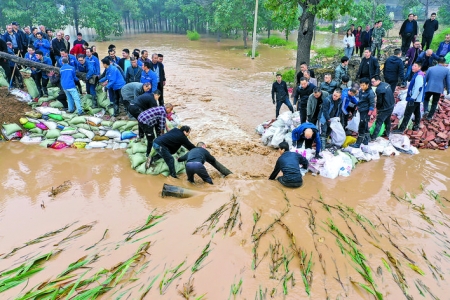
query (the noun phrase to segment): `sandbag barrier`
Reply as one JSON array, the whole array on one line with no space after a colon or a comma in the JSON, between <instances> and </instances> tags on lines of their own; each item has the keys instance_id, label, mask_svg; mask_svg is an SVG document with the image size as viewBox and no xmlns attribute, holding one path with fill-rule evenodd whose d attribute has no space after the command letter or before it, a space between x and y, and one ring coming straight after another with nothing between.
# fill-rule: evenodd
<instances>
[{"instance_id":1,"label":"sandbag barrier","mask_svg":"<svg viewBox=\"0 0 450 300\"><path fill-rule=\"evenodd\" d=\"M332 135L330 142L332 146L319 154L323 157L319 159L314 158L315 150L303 148L297 149L292 145L292 131L300 125L300 119L299 112L284 112L278 116L276 120L269 120L261 124L256 127L256 132L261 135L261 140L264 145L278 148L279 143L286 141L289 145L292 152L297 152L306 158L309 162L308 170L301 169L303 175L309 171L315 174L319 174L324 177L333 179L339 176L349 176L357 163L362 162L380 159L380 155L385 156L396 156L401 154L399 153L415 154L419 153L416 147L411 144L409 139L406 135L392 134L389 136L389 140L379 137L375 141L357 148L350 147L350 145L356 142L356 138L352 136L346 136L345 139L339 139ZM342 125L339 124L342 130Z\"/></svg>"},{"instance_id":2,"label":"sandbag barrier","mask_svg":"<svg viewBox=\"0 0 450 300\"><path fill-rule=\"evenodd\" d=\"M168 176L170 171L162 159L155 162L149 169L145 169L146 155L146 139L138 140L138 122L134 120L121 120L111 119L104 108L92 108L92 99L90 95L82 95L82 105L85 111L88 111L91 115L78 116L77 114L72 114L60 109L58 102L62 106L60 102L54 100L59 92L59 88L49 88L49 97L42 97L35 102L29 102L33 109L20 118L18 123L2 124L1 131L1 137L8 141L19 141L25 144L38 144L43 147L55 149L73 148L80 149L125 149L130 159L131 167L139 173L156 175L161 174ZM185 163L179 163L177 159L188 151L183 147L178 153L174 154L176 171L182 173L185 169ZM171 129L179 125L179 118L173 114L173 121L165 119Z\"/></svg>"}]
</instances>

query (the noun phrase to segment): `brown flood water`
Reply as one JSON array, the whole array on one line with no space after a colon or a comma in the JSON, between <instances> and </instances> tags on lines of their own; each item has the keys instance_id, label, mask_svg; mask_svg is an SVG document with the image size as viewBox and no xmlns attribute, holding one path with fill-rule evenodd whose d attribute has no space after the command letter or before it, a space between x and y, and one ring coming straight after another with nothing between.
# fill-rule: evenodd
<instances>
[{"instance_id":1,"label":"brown flood water","mask_svg":"<svg viewBox=\"0 0 450 300\"><path fill-rule=\"evenodd\" d=\"M355 243L356 247L365 257L377 290L387 299L406 299L394 278L403 273L406 293L416 299L420 297L419 287L428 300L432 296L447 300L450 289L446 283L450 275L450 220L448 183L450 172L448 152L424 151L415 156L383 157L379 160L358 165L350 177L332 180L307 174L301 189L284 189L278 183L267 180L277 157L276 151L260 145L254 127L275 114L270 97L272 74L279 68L294 64L294 52L260 46L261 57L254 60L244 57L239 41L215 42L211 40L187 41L184 36L160 35L141 35L114 42L118 49L135 47L164 53L167 78L166 101L177 105L176 111L192 130L191 140L208 142L214 155L236 174L224 179L211 169L215 185L188 184L184 174L179 180L157 176L144 176L132 170L126 154L118 150L50 150L18 143L0 143L0 272L17 266L32 257L58 248L64 251L43 264L45 269L31 277L29 281L2 293L0 299L14 299L65 270L69 264L84 256L100 255L84 278L88 277L104 268L109 269L131 257L143 242L152 241L146 258L130 269L120 284L100 298L115 299L124 291L123 299L138 299L155 276L159 276L153 287L144 299L182 299L178 292L191 276L197 297L206 293L205 299L229 299L232 284L244 281L235 299L254 299L259 290L269 299L271 294L277 299L374 299L370 294L351 282L368 284L356 270L350 255L339 248L337 241L339 235L331 224ZM283 264L271 275L272 258L269 249L278 241L290 259L293 251L286 228L294 234L296 247L307 254L304 270L312 253L310 298L306 293L301 274L302 265L297 255L293 257L286 270ZM237 198L239 212L236 222L230 221L229 230L224 234L231 208L224 212L213 229L204 228L193 234L218 208L229 202L234 194ZM164 182L196 190L196 195L187 199L161 198L160 192ZM125 242L126 232L142 225L153 210L158 213L167 212L160 223ZM160 295L159 285L166 269L171 269L183 262L188 269ZM45 233L59 229L74 222L78 222L65 231L36 244L23 248L7 258L2 255ZM90 231L76 238L54 246L79 226L96 222ZM192 275L191 268L209 240L212 250L202 264L202 268ZM67 180L73 182L70 189L52 198L48 196L49 191ZM283 296L283 279L292 273L293 277L286 285L288 294ZM382 258L388 261L387 252L395 259L388 263L394 275L383 265ZM414 272L408 265L411 261L424 272L424 276ZM107 228L106 238L90 250L84 250L99 241ZM256 270L252 268L253 253L257 253ZM254 212L260 213L261 217L254 227ZM98 45L100 52L105 52L107 43ZM281 222L271 225L282 212ZM436 200L428 194L434 192L440 195ZM80 277L87 269L74 271ZM395 270L393 262L397 262L399 273ZM330 208L318 202L321 198ZM252 241L265 231L258 241ZM400 198L393 198L390 191Z\"/></svg>"}]
</instances>

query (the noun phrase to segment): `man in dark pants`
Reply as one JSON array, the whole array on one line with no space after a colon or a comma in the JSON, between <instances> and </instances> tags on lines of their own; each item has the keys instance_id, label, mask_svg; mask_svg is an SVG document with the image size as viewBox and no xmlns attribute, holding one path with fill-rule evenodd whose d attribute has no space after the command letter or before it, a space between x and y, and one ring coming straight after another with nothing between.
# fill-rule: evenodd
<instances>
[{"instance_id":1,"label":"man in dark pants","mask_svg":"<svg viewBox=\"0 0 450 300\"><path fill-rule=\"evenodd\" d=\"M2 67L5 73L6 78L8 83L10 82L11 78L11 73L8 60L4 59L5 58L0 58L0 67ZM6 43L1 37L0 39L0 52L8 53L8 48Z\"/></svg>"},{"instance_id":2,"label":"man in dark pants","mask_svg":"<svg viewBox=\"0 0 450 300\"><path fill-rule=\"evenodd\" d=\"M151 94L145 93L139 96L131 102L128 106L128 111L134 118L138 119L139 114L148 109L159 106L158 105L157 100L158 100L160 95L159 90L156 90L155 93ZM144 130L140 123L138 125L138 134L139 138L143 138L144 136Z\"/></svg>"},{"instance_id":3,"label":"man in dark pants","mask_svg":"<svg viewBox=\"0 0 450 300\"><path fill-rule=\"evenodd\" d=\"M436 13L432 13L430 19L427 19L424 24L423 27L424 30L422 34L422 41L421 46L422 44L422 49L425 50L429 49L435 32L436 31L438 30L439 26L438 20L436 20Z\"/></svg>"},{"instance_id":4,"label":"man in dark pants","mask_svg":"<svg viewBox=\"0 0 450 300\"><path fill-rule=\"evenodd\" d=\"M296 188L302 186L303 182L302 176L300 170L300 165L302 165L304 169L308 168L308 161L301 155L295 152L290 152L288 143L285 141L279 144L279 150L280 156L277 161L274 169L269 178L269 180L273 180L277 179L283 186ZM284 175L277 178L277 176L281 170Z\"/></svg>"},{"instance_id":5,"label":"man in dark pants","mask_svg":"<svg viewBox=\"0 0 450 300\"><path fill-rule=\"evenodd\" d=\"M197 174L203 181L213 185L213 182L206 169L203 163L207 162L211 164L211 165L215 165L216 160L206 149L206 144L202 142L198 142L196 147L191 150L186 154L179 158L178 157L178 162L186 161L186 171L189 183L194 183L194 175Z\"/></svg>"},{"instance_id":6,"label":"man in dark pants","mask_svg":"<svg viewBox=\"0 0 450 300\"><path fill-rule=\"evenodd\" d=\"M321 129L321 140L322 150L326 149L326 142L327 138L331 133L332 130L330 126L331 122L331 118L339 117L341 122L343 118L342 107L342 101L341 96L342 92L340 88L337 88L333 93L326 98L324 100L319 118Z\"/></svg>"},{"instance_id":7,"label":"man in dark pants","mask_svg":"<svg viewBox=\"0 0 450 300\"><path fill-rule=\"evenodd\" d=\"M308 100L309 96L313 93L313 91L316 86L308 82L308 81L305 77L301 77L299 83L300 81L300 83L296 89L293 96L294 98L294 105L297 105L297 110L301 112L300 113L301 123L305 123L307 119L307 108Z\"/></svg>"},{"instance_id":8,"label":"man in dark pants","mask_svg":"<svg viewBox=\"0 0 450 300\"><path fill-rule=\"evenodd\" d=\"M361 89L359 93L359 101L357 105L358 109L360 113L360 120L358 128L358 138L355 144L351 145L351 147L356 148L360 148L361 144L368 145L370 138L368 123L373 112L375 105L375 95L370 86L370 80L367 78L362 78L360 81L360 85Z\"/></svg>"},{"instance_id":9,"label":"man in dark pants","mask_svg":"<svg viewBox=\"0 0 450 300\"><path fill-rule=\"evenodd\" d=\"M383 71L385 80L391 87L392 92L394 92L397 86L399 79L401 80L402 86L406 86L405 74L404 69L404 62L400 59L401 55L401 49L394 49L394 55L389 57L386 61L384 67Z\"/></svg>"},{"instance_id":10,"label":"man in dark pants","mask_svg":"<svg viewBox=\"0 0 450 300\"><path fill-rule=\"evenodd\" d=\"M425 78L426 85L425 89L424 108L424 118L426 113L427 114L426 118L429 122L432 119L441 95L445 88L448 92L450 88L450 71L445 65L445 58L440 56L437 60L439 65L432 67L427 70ZM432 96L432 101L431 108L428 114L429 101ZM422 68L423 71L423 65Z\"/></svg>"},{"instance_id":11,"label":"man in dark pants","mask_svg":"<svg viewBox=\"0 0 450 300\"><path fill-rule=\"evenodd\" d=\"M371 49L372 43L372 32L369 25L366 25L365 29L366 30L361 33L361 37L360 37L362 49ZM360 51L360 57L364 56L363 55L363 51Z\"/></svg>"},{"instance_id":12,"label":"man in dark pants","mask_svg":"<svg viewBox=\"0 0 450 300\"><path fill-rule=\"evenodd\" d=\"M160 129L156 133L156 135L162 135L166 127L166 118L168 113L172 112L173 106L169 103L164 106L154 107L146 110L139 114L137 119L142 128L147 139L147 147L146 156L149 157L148 161L150 161L149 155L151 151L155 137L154 129Z\"/></svg>"},{"instance_id":13,"label":"man in dark pants","mask_svg":"<svg viewBox=\"0 0 450 300\"><path fill-rule=\"evenodd\" d=\"M412 113L414 113L414 123L413 130L417 131L419 128L421 117L420 107L423 100L424 94L424 80L425 74L421 70L421 63L415 62L412 66L413 75L408 88L406 100L407 100L407 105L404 114L403 120L400 126L397 130L393 130L392 132L398 134L402 134L406 128L408 124L411 117Z\"/></svg>"},{"instance_id":14,"label":"man in dark pants","mask_svg":"<svg viewBox=\"0 0 450 300\"><path fill-rule=\"evenodd\" d=\"M196 147L191 143L187 137L189 136L191 128L188 126L182 126L180 129L174 128L166 133L156 138L153 142L153 147L156 151L157 155L152 158L148 164L148 165L152 165L152 161L156 161L160 157L162 157L169 168L169 172L170 176L174 178L178 178L176 173L173 156L171 155L178 151L181 146L183 146L189 150L191 150ZM147 168L147 162L146 165Z\"/></svg>"},{"instance_id":15,"label":"man in dark pants","mask_svg":"<svg viewBox=\"0 0 450 300\"><path fill-rule=\"evenodd\" d=\"M407 51L409 49L414 38L416 38L418 33L418 27L417 23L414 19L414 14L410 13L407 18L403 23L399 32L399 36L400 36L402 40L402 44L401 48L403 56L405 56Z\"/></svg>"},{"instance_id":16,"label":"man in dark pants","mask_svg":"<svg viewBox=\"0 0 450 300\"><path fill-rule=\"evenodd\" d=\"M281 106L284 104L288 106L289 110L293 113L294 111L290 101L286 82L282 80L282 75L280 74L276 74L276 81L273 83L271 93L273 104L275 104L275 95L276 97L276 118L278 117Z\"/></svg>"},{"instance_id":17,"label":"man in dark pants","mask_svg":"<svg viewBox=\"0 0 450 300\"><path fill-rule=\"evenodd\" d=\"M161 62L158 61L158 54L154 53L151 60L152 62L151 66L151 70L155 72L158 78L158 80L157 89L161 91L161 95L159 99L159 105L164 105L164 94L163 92L166 81L164 66Z\"/></svg>"},{"instance_id":18,"label":"man in dark pants","mask_svg":"<svg viewBox=\"0 0 450 300\"><path fill-rule=\"evenodd\" d=\"M292 132L292 139L294 147L298 149L302 147L305 142L305 149L312 149L312 145L315 140L316 146L316 150L315 157L320 158L319 154L322 148L321 143L320 135L317 127L311 123L307 122L302 124L296 128Z\"/></svg>"},{"instance_id":19,"label":"man in dark pants","mask_svg":"<svg viewBox=\"0 0 450 300\"><path fill-rule=\"evenodd\" d=\"M371 136L372 141L376 139L381 129L383 122L385 125L385 136L389 137L391 126L391 117L394 107L395 102L393 92L390 85L385 82L381 82L380 76L376 76L371 79L372 86L376 86L376 92L377 100L376 104L377 112L376 123L375 128Z\"/></svg>"},{"instance_id":20,"label":"man in dark pants","mask_svg":"<svg viewBox=\"0 0 450 300\"><path fill-rule=\"evenodd\" d=\"M308 97L307 108L307 122L309 122L315 125L316 125L317 122L319 117L320 117L319 113L321 110L324 99L328 97L329 93L326 91L321 90L321 88L317 87L315 87L312 94Z\"/></svg>"}]
</instances>

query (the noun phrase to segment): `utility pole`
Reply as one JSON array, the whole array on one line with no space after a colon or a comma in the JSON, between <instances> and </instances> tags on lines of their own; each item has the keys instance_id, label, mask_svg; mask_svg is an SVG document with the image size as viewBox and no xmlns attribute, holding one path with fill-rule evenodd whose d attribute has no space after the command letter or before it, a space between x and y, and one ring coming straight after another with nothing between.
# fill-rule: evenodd
<instances>
[{"instance_id":1,"label":"utility pole","mask_svg":"<svg viewBox=\"0 0 450 300\"><path fill-rule=\"evenodd\" d=\"M254 23L253 37L252 48L252 57L250 58L254 59L255 58L256 48L257 36L256 38L257 31L257 27L258 9L258 0L256 0L255 8Z\"/></svg>"}]
</instances>

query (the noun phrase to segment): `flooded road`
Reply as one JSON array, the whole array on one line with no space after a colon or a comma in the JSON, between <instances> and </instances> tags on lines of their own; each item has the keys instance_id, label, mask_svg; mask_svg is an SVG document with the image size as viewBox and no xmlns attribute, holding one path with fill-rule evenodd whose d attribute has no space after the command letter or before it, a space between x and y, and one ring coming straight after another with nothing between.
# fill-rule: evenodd
<instances>
[{"instance_id":1,"label":"flooded road","mask_svg":"<svg viewBox=\"0 0 450 300\"><path fill-rule=\"evenodd\" d=\"M58 283L61 288L70 287L65 295L80 296L103 283L110 287L100 299L183 299L179 292L190 279L197 298L205 294L204 299L275 299L368 299L374 298L361 284L371 291L380 292L384 299L406 299L405 294L417 300L422 292L428 298L446 299L450 289L446 282L450 275L450 219L448 182L450 175L450 162L447 151L423 151L416 156L383 157L377 161L359 164L349 177L332 180L307 174L301 189L284 189L278 183L267 180L277 158L275 151L260 144L254 130L256 125L275 115L270 96L271 82L277 69L295 64L293 51L259 46L261 57L255 60L245 57L239 41L215 42L211 40L189 41L183 36L161 35L142 35L114 42L118 50L124 47L146 49L164 54L167 78L166 101L174 103L183 123L192 127L191 141L208 143L214 155L236 174L226 179L210 168L215 185L188 184L185 175L178 179L141 175L131 169L126 154L118 150L50 150L18 143L0 143L0 274L36 257L58 249L62 251L41 263L42 270L1 294L1 299L15 299L28 293L42 291L71 264L86 256L89 262L81 268L74 268ZM187 199L161 198L160 193L164 183L182 186L196 191L196 195ZM162 217L146 224L155 225L130 237L129 231L144 227L150 215ZM66 181L72 182L70 187L53 197L49 197L49 192ZM103 54L109 43L96 45ZM144 242L150 242L145 251L138 251ZM95 279L89 284L79 280ZM106 282L115 273L115 281ZM204 250L208 255L199 261Z\"/></svg>"}]
</instances>

